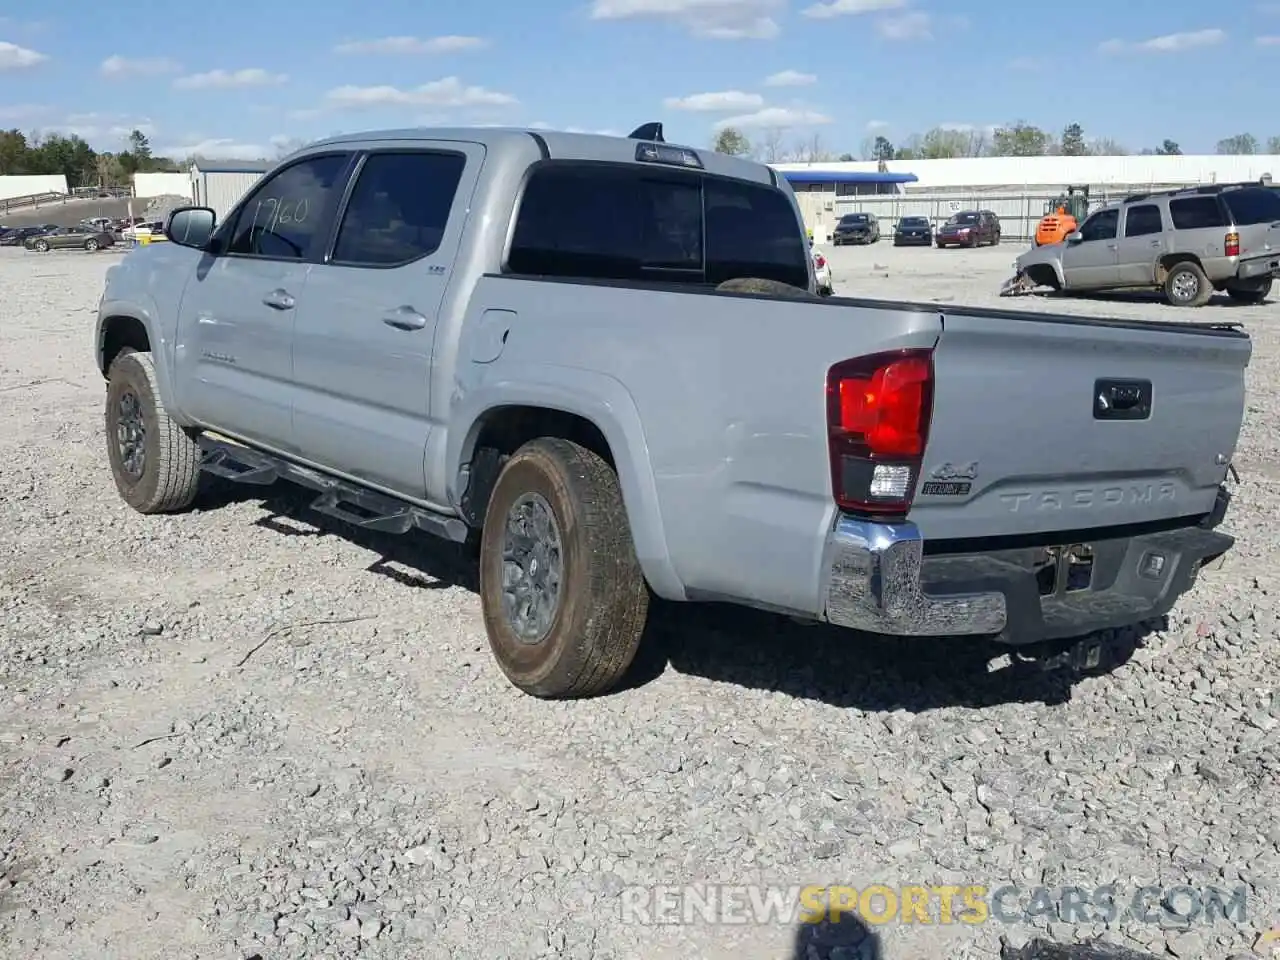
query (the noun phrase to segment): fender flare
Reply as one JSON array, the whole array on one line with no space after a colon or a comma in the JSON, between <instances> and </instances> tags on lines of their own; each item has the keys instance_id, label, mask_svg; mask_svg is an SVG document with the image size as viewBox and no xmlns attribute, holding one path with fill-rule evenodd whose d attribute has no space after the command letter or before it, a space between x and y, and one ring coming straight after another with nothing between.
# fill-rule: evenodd
<instances>
[{"instance_id":1,"label":"fender flare","mask_svg":"<svg viewBox=\"0 0 1280 960\"><path fill-rule=\"evenodd\" d=\"M172 339L165 337L161 326L157 319L159 311L149 297L137 300L104 300L99 304L94 347L96 365L104 377L108 374L103 362L106 334L109 321L116 318L129 318L140 322L145 330L155 359L155 374L162 401L168 414L177 422L185 427L193 425L182 415L174 393L171 377L174 343Z\"/></svg>"},{"instance_id":2,"label":"fender flare","mask_svg":"<svg viewBox=\"0 0 1280 960\"><path fill-rule=\"evenodd\" d=\"M456 507L461 501L462 470L471 460L486 413L505 406L541 407L579 416L593 423L601 431L612 452L637 555L649 586L664 600L686 600L685 590L669 554L646 437L635 401L621 382L605 374L557 365L521 365L519 380L497 375L468 391L455 402L450 420L460 426L449 431L445 455L448 468L448 498Z\"/></svg>"}]
</instances>

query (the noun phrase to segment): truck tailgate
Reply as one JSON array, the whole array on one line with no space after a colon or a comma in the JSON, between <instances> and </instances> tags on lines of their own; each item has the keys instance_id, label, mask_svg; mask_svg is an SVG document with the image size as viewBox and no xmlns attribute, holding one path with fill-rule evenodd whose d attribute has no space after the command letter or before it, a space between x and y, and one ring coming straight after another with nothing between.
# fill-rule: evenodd
<instances>
[{"instance_id":1,"label":"truck tailgate","mask_svg":"<svg viewBox=\"0 0 1280 960\"><path fill-rule=\"evenodd\" d=\"M1245 372L1251 356L1251 341L1239 331L1189 324L1098 321L1020 312L946 311L936 351L933 412L920 480L910 516L928 539L1012 536L1086 530L1194 516L1210 512L1236 446L1244 412Z\"/></svg>"}]
</instances>

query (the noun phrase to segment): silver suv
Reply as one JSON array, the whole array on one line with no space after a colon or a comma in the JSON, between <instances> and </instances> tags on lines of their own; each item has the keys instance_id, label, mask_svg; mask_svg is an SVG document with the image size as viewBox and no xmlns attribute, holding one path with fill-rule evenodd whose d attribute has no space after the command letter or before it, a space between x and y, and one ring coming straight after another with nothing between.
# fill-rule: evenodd
<instances>
[{"instance_id":1,"label":"silver suv","mask_svg":"<svg viewBox=\"0 0 1280 960\"><path fill-rule=\"evenodd\" d=\"M1135 195L1095 211L1064 242L1033 248L1015 260L1016 275L1006 286L1004 293L1021 292L1040 286L1071 292L1134 288L1160 288L1169 303L1176 306L1203 306L1216 291L1225 291L1234 301L1253 304L1264 302L1280 269L1280 193L1255 183L1204 186Z\"/></svg>"}]
</instances>

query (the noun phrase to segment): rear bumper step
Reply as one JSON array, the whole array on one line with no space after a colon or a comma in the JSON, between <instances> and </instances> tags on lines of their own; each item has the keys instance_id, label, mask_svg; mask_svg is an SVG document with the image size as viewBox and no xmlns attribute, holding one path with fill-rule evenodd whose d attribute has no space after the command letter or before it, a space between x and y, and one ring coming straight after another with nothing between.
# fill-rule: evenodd
<instances>
[{"instance_id":1,"label":"rear bumper step","mask_svg":"<svg viewBox=\"0 0 1280 960\"><path fill-rule=\"evenodd\" d=\"M1044 577L1044 570L1015 560L1016 551L925 556L920 531L913 523L883 524L841 516L828 537L825 556L824 617L831 624L872 633L903 636L988 636L1011 646L1083 636L1092 632L1131 625L1163 615L1192 587L1203 563L1223 555L1234 543L1234 538L1211 529L1222 517L1218 509L1203 525L1135 536L1098 540L1085 545L1089 558L1084 587L1066 575ZM1071 563L1069 544L1055 563Z\"/></svg>"}]
</instances>

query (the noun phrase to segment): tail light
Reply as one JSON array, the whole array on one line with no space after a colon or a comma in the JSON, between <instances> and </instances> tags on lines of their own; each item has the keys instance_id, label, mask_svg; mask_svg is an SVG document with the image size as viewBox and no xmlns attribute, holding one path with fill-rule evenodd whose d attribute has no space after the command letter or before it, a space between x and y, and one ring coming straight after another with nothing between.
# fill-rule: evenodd
<instances>
[{"instance_id":1,"label":"tail light","mask_svg":"<svg viewBox=\"0 0 1280 960\"><path fill-rule=\"evenodd\" d=\"M815 256L815 265L820 269L826 267L826 261L824 257L820 254Z\"/></svg>"},{"instance_id":2,"label":"tail light","mask_svg":"<svg viewBox=\"0 0 1280 960\"><path fill-rule=\"evenodd\" d=\"M828 442L834 499L842 510L880 517L903 516L910 506L923 458L932 411L933 393L932 350L910 349L844 361L830 368L827 380Z\"/></svg>"},{"instance_id":3,"label":"tail light","mask_svg":"<svg viewBox=\"0 0 1280 960\"><path fill-rule=\"evenodd\" d=\"M1225 256L1230 257L1235 257L1240 255L1240 238L1238 232L1227 233L1225 239Z\"/></svg>"}]
</instances>

